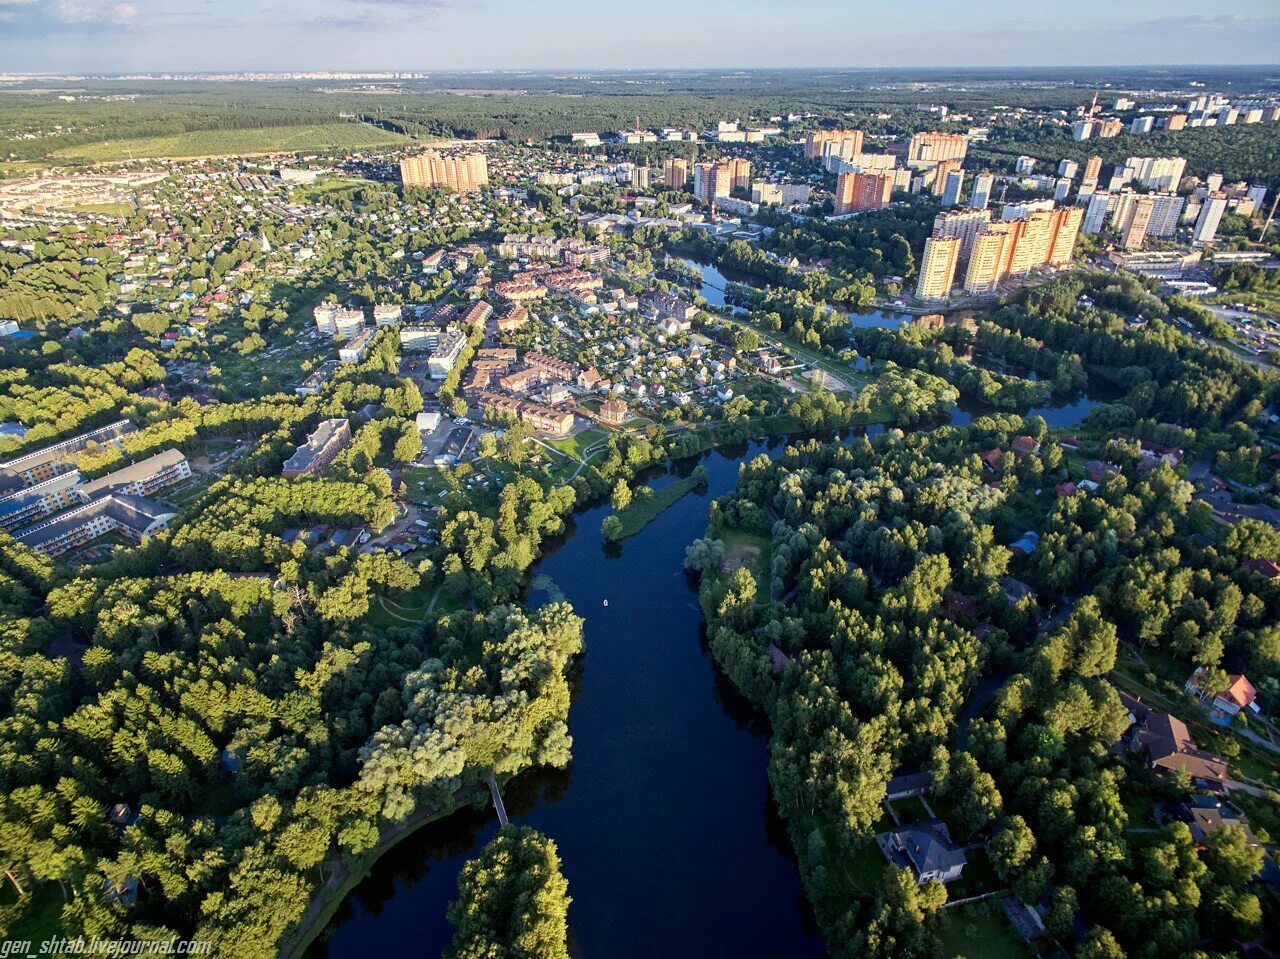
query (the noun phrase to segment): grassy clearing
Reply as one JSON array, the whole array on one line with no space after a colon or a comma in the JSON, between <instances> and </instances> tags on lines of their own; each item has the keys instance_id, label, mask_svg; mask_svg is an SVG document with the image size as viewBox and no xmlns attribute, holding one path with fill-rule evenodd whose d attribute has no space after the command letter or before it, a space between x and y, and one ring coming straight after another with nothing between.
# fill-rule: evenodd
<instances>
[{"instance_id":1,"label":"grassy clearing","mask_svg":"<svg viewBox=\"0 0 1280 959\"><path fill-rule=\"evenodd\" d=\"M309 126L268 127L247 129L195 131L176 135L102 142L64 148L53 155L58 158L77 158L93 162L111 162L148 157L184 158L278 152L338 150L365 147L388 146L408 142L408 138L364 124L336 122Z\"/></svg>"},{"instance_id":2,"label":"grassy clearing","mask_svg":"<svg viewBox=\"0 0 1280 959\"><path fill-rule=\"evenodd\" d=\"M635 497L626 508L615 513L622 525L621 533L615 538L620 540L638 533L666 509L700 484L701 479L695 475L672 482L645 498Z\"/></svg>"},{"instance_id":3,"label":"grassy clearing","mask_svg":"<svg viewBox=\"0 0 1280 959\"><path fill-rule=\"evenodd\" d=\"M124 201L117 202L95 203L77 205L68 208L71 212L99 214L121 218L131 217L135 211L134 204Z\"/></svg>"},{"instance_id":4,"label":"grassy clearing","mask_svg":"<svg viewBox=\"0 0 1280 959\"><path fill-rule=\"evenodd\" d=\"M564 438L546 440L547 444L581 461L586 459L586 450L607 437L607 432L602 429L589 429Z\"/></svg>"},{"instance_id":5,"label":"grassy clearing","mask_svg":"<svg viewBox=\"0 0 1280 959\"><path fill-rule=\"evenodd\" d=\"M957 959L1025 959L1031 955L1023 942L1010 927L997 905L984 902L943 911L939 919L937 932L943 944L943 955Z\"/></svg>"},{"instance_id":6,"label":"grassy clearing","mask_svg":"<svg viewBox=\"0 0 1280 959\"><path fill-rule=\"evenodd\" d=\"M321 180L309 186L299 186L290 191L290 200L297 201L321 202L343 196L350 196L363 187L375 185L374 181L358 178L333 178Z\"/></svg>"},{"instance_id":7,"label":"grassy clearing","mask_svg":"<svg viewBox=\"0 0 1280 959\"><path fill-rule=\"evenodd\" d=\"M725 570L731 572L739 568L745 568L755 576L760 601L766 601L772 597L772 542L770 537L734 528L723 530L719 537L725 546Z\"/></svg>"}]
</instances>

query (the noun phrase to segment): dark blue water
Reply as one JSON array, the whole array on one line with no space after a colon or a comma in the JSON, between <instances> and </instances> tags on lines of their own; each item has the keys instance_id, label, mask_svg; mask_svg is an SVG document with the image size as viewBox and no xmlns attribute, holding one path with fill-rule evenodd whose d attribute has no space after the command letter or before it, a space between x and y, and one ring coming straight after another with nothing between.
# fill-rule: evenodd
<instances>
[{"instance_id":1,"label":"dark blue water","mask_svg":"<svg viewBox=\"0 0 1280 959\"><path fill-rule=\"evenodd\" d=\"M758 444L708 454L709 491L687 495L633 538L606 548L598 532L608 504L581 513L563 543L538 563L534 574L549 576L585 621L585 642L570 717L574 763L565 772L528 771L504 791L512 821L538 828L557 841L573 902L569 914L573 954L594 959L689 956L820 957L825 951L809 915L785 831L768 795L765 721L715 669L706 648L697 596L681 568L685 547L704 531L708 501L735 487L739 463L768 449ZM452 934L444 909L455 894L458 871L496 831L492 811L460 813L420 830L389 852L340 908L327 943L314 946L313 956L438 955ZM537 589L529 601L546 602L547 592ZM695 463L685 460L677 469L685 474Z\"/></svg>"}]
</instances>

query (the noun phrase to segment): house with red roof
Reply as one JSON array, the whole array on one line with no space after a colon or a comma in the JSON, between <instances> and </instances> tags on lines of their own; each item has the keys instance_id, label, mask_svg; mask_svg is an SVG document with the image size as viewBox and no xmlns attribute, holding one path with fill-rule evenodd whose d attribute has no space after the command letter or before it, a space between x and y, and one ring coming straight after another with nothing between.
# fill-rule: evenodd
<instances>
[{"instance_id":1,"label":"house with red roof","mask_svg":"<svg viewBox=\"0 0 1280 959\"><path fill-rule=\"evenodd\" d=\"M1244 674L1228 674L1225 688L1215 690L1208 687L1209 671L1207 667L1201 666L1195 670L1184 686L1184 690L1210 705L1212 719L1220 724L1226 725L1240 710L1248 708L1257 713L1258 709L1256 702L1257 690Z\"/></svg>"}]
</instances>

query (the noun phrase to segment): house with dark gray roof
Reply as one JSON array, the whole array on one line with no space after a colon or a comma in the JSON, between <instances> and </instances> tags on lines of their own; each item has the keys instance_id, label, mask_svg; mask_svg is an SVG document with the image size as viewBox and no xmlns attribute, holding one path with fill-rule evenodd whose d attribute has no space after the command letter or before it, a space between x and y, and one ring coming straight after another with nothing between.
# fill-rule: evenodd
<instances>
[{"instance_id":1,"label":"house with dark gray roof","mask_svg":"<svg viewBox=\"0 0 1280 959\"><path fill-rule=\"evenodd\" d=\"M963 848L953 843L947 825L939 819L918 821L877 835L877 842L889 863L900 868L910 868L921 884L932 879L944 883L958 879L967 863Z\"/></svg>"}]
</instances>

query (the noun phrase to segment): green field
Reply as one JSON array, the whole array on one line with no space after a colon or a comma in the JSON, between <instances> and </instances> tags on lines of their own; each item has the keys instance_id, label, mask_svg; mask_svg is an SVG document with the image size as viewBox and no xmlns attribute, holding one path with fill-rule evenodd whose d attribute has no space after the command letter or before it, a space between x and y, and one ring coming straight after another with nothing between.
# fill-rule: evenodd
<instances>
[{"instance_id":1,"label":"green field","mask_svg":"<svg viewBox=\"0 0 1280 959\"><path fill-rule=\"evenodd\" d=\"M125 218L132 216L135 210L134 205L129 202L122 201L118 202L97 203L76 205L68 208L72 212L101 214L109 216Z\"/></svg>"},{"instance_id":2,"label":"green field","mask_svg":"<svg viewBox=\"0 0 1280 959\"><path fill-rule=\"evenodd\" d=\"M1021 959L1030 956L1030 952L994 904L983 903L975 906L963 906L942 912L938 925L938 933L943 945L943 955L955 959Z\"/></svg>"},{"instance_id":3,"label":"green field","mask_svg":"<svg viewBox=\"0 0 1280 959\"><path fill-rule=\"evenodd\" d=\"M408 142L408 138L364 124L354 123L331 123L311 126L266 127L246 129L198 131L168 136L103 142L64 148L55 153L54 157L83 159L93 162L109 162L148 157L166 157L181 158L277 152L318 151L392 145Z\"/></svg>"}]
</instances>

